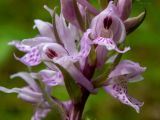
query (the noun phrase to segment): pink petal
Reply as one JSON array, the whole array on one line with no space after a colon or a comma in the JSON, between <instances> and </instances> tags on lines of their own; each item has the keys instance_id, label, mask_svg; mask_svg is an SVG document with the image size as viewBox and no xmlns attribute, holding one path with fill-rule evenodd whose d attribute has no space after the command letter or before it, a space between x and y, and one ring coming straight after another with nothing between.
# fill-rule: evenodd
<instances>
[{"instance_id":1,"label":"pink petal","mask_svg":"<svg viewBox=\"0 0 160 120\"><path fill-rule=\"evenodd\" d=\"M65 56L67 57L63 57L57 60L54 61L59 64L69 72L69 74L74 78L72 79L76 79L74 80L81 85L89 91L92 92L94 92L94 89L92 83L91 84L90 80L87 79L77 67L73 64L74 62L71 57Z\"/></svg>"},{"instance_id":2,"label":"pink petal","mask_svg":"<svg viewBox=\"0 0 160 120\"><path fill-rule=\"evenodd\" d=\"M93 43L96 44L104 46L108 49L106 50L114 50L116 47L116 45L112 39L108 38L98 37L97 39L93 40Z\"/></svg>"},{"instance_id":3,"label":"pink petal","mask_svg":"<svg viewBox=\"0 0 160 120\"><path fill-rule=\"evenodd\" d=\"M35 48L32 48L30 52L26 53L23 57L19 58L15 56L15 58L23 63L28 66L35 66L41 63L41 55L39 50L38 47L33 47Z\"/></svg>"},{"instance_id":4,"label":"pink petal","mask_svg":"<svg viewBox=\"0 0 160 120\"><path fill-rule=\"evenodd\" d=\"M106 56L108 55L108 52L106 48L104 47L106 46L97 46L96 50L97 56L97 67L101 67L105 64L106 60Z\"/></svg>"},{"instance_id":5,"label":"pink petal","mask_svg":"<svg viewBox=\"0 0 160 120\"><path fill-rule=\"evenodd\" d=\"M53 30L52 24L48 23L49 22L45 22L41 20L36 19L38 20L33 21L35 22L35 27L37 27L39 31L41 36L46 37L52 38L53 42L55 42L56 41L55 36Z\"/></svg>"},{"instance_id":6,"label":"pink petal","mask_svg":"<svg viewBox=\"0 0 160 120\"><path fill-rule=\"evenodd\" d=\"M39 88L36 82L29 73L25 72L20 72L15 74L14 74L9 77L12 79L18 77L22 78L28 85L29 86L35 91L38 91L39 89Z\"/></svg>"},{"instance_id":7,"label":"pink petal","mask_svg":"<svg viewBox=\"0 0 160 120\"><path fill-rule=\"evenodd\" d=\"M14 41L10 42L7 44L15 46L18 50L25 52L29 52L31 50L31 46L30 46L23 44L19 41Z\"/></svg>"},{"instance_id":8,"label":"pink petal","mask_svg":"<svg viewBox=\"0 0 160 120\"><path fill-rule=\"evenodd\" d=\"M68 55L67 51L59 44L55 43L47 43L49 44L45 44L43 47L41 52L43 53L41 55L43 60L52 60L57 58L57 59L64 56Z\"/></svg>"},{"instance_id":9,"label":"pink petal","mask_svg":"<svg viewBox=\"0 0 160 120\"><path fill-rule=\"evenodd\" d=\"M34 103L38 103L42 101L42 93L41 93L37 91L33 91L33 89L29 87L25 87L21 89L20 90L20 91L18 95L18 98L20 98L25 101L27 102Z\"/></svg>"},{"instance_id":10,"label":"pink petal","mask_svg":"<svg viewBox=\"0 0 160 120\"><path fill-rule=\"evenodd\" d=\"M38 45L48 43L52 43L53 42L52 38L46 37L38 37L40 36L28 39L24 39L21 43L28 46L34 47Z\"/></svg>"},{"instance_id":11,"label":"pink petal","mask_svg":"<svg viewBox=\"0 0 160 120\"><path fill-rule=\"evenodd\" d=\"M65 49L67 50L70 55L77 54L77 51L75 42L76 38L78 35L78 34L74 32L78 32L76 28L69 24L69 26L67 26L65 21L62 15L58 16L57 14L55 18L56 20L56 26L60 39L63 44Z\"/></svg>"},{"instance_id":12,"label":"pink petal","mask_svg":"<svg viewBox=\"0 0 160 120\"><path fill-rule=\"evenodd\" d=\"M139 113L140 109L139 111L140 107L144 104L135 99L129 96L127 90L127 80L123 79L116 79L118 80L114 80L112 81L114 82L109 85L104 87L104 88L106 91L107 92L112 96L117 99L124 104L125 104L132 107Z\"/></svg>"},{"instance_id":13,"label":"pink petal","mask_svg":"<svg viewBox=\"0 0 160 120\"><path fill-rule=\"evenodd\" d=\"M61 85L65 84L63 82L63 76L60 72L56 71L48 70L42 70L42 72L41 70L39 74L41 75L41 76L43 80L43 82L49 86L54 86Z\"/></svg>"},{"instance_id":14,"label":"pink petal","mask_svg":"<svg viewBox=\"0 0 160 120\"><path fill-rule=\"evenodd\" d=\"M61 0L61 11L65 19L72 24L79 28L79 23L78 23L75 11L73 4L73 1L71 0Z\"/></svg>"},{"instance_id":15,"label":"pink petal","mask_svg":"<svg viewBox=\"0 0 160 120\"><path fill-rule=\"evenodd\" d=\"M146 68L142 67L137 63L133 62L129 60L124 60L122 61L121 61L111 73L110 72L109 78L114 78L120 76L125 76L129 79L131 79L135 77L136 76L138 76L145 71Z\"/></svg>"},{"instance_id":16,"label":"pink petal","mask_svg":"<svg viewBox=\"0 0 160 120\"><path fill-rule=\"evenodd\" d=\"M132 4L132 0L118 0L117 6L120 18L123 20L126 20L129 16L131 12Z\"/></svg>"}]
</instances>

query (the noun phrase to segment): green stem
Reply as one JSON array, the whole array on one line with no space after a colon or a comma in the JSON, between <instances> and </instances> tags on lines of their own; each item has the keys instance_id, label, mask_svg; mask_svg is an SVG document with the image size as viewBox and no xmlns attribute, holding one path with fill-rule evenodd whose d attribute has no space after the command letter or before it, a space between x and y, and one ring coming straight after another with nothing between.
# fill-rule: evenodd
<instances>
[{"instance_id":1,"label":"green stem","mask_svg":"<svg viewBox=\"0 0 160 120\"><path fill-rule=\"evenodd\" d=\"M69 120L80 120L82 119L82 115L84 110L85 105L90 94L90 92L84 88L82 86L82 95L81 99L79 103L73 104L73 105L70 112L69 116ZM95 67L95 65L91 66L88 64L88 60L87 58L86 62L83 72L84 76L89 80L91 80L92 76L93 77L96 65Z\"/></svg>"},{"instance_id":2,"label":"green stem","mask_svg":"<svg viewBox=\"0 0 160 120\"><path fill-rule=\"evenodd\" d=\"M81 102L77 104L74 104L72 108L71 109L69 116L69 120L81 120L82 118L83 111L88 98L90 94L87 90L84 90L83 93L84 93L82 97Z\"/></svg>"}]
</instances>

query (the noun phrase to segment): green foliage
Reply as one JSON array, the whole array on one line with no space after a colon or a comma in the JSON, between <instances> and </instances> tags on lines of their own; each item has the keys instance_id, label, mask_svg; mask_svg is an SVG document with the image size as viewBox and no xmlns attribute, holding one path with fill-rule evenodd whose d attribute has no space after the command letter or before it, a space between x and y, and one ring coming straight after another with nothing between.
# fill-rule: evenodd
<instances>
[{"instance_id":1,"label":"green foliage","mask_svg":"<svg viewBox=\"0 0 160 120\"><path fill-rule=\"evenodd\" d=\"M71 75L69 74L67 70L60 65L58 64L55 65L61 70L61 71L64 77L64 80L66 88L70 97L75 104L80 102L82 96L82 92L80 86L76 83L75 82L75 81Z\"/></svg>"}]
</instances>

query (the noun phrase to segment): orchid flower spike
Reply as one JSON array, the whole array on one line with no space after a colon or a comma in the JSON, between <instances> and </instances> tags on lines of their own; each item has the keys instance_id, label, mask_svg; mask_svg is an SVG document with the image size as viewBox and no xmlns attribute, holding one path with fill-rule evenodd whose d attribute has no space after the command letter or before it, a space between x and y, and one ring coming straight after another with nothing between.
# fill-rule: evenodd
<instances>
[{"instance_id":1,"label":"orchid flower spike","mask_svg":"<svg viewBox=\"0 0 160 120\"><path fill-rule=\"evenodd\" d=\"M141 66L137 63L127 60L121 60L123 54L131 48L125 46L125 40L127 35L132 32L141 24L145 17L146 12L142 12L138 17L128 18L130 14L132 6L132 0L119 0L116 2L112 0L100 0L101 5L103 10L101 11L94 8L88 0L60 0L61 6L60 14L56 13L55 9L53 10L45 5L44 8L48 11L52 18L52 23L47 22L39 19L34 20L35 24L33 28L38 30L39 34L33 38L25 39L21 41L15 39L8 44L15 47L25 55L19 57L14 53L15 60L16 59L25 65L30 68L39 66L41 64L44 68L39 70L29 69L29 72L20 72L11 76L11 78L20 77L28 84L21 88L12 88L10 89L0 86L0 91L7 93L17 93L19 98L34 105L34 113L31 120L41 120L46 117L49 112L56 106L59 108L62 115L62 119L69 120L80 120L85 106L84 106L90 94L96 94L99 87L103 87L106 92L124 104L130 106L139 112L143 103L130 96L128 93L127 87L128 83L143 80L142 74L146 68ZM68 101L64 101L54 96L52 91L55 86L65 87L69 97Z\"/></svg>"}]
</instances>

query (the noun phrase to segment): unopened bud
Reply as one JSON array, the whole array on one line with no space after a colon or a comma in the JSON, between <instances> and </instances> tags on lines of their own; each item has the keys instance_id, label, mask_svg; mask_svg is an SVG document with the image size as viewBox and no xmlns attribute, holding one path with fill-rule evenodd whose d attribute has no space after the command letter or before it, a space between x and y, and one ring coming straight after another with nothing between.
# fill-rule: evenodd
<instances>
[{"instance_id":1,"label":"unopened bud","mask_svg":"<svg viewBox=\"0 0 160 120\"><path fill-rule=\"evenodd\" d=\"M139 27L139 26L144 20L146 15L146 11L145 11L141 13L136 17L133 17L128 19L124 22L127 34L131 33L132 32L138 27Z\"/></svg>"},{"instance_id":2,"label":"unopened bud","mask_svg":"<svg viewBox=\"0 0 160 120\"><path fill-rule=\"evenodd\" d=\"M131 12L132 4L132 0L118 0L117 6L120 16L122 20L126 20L129 16Z\"/></svg>"}]
</instances>

